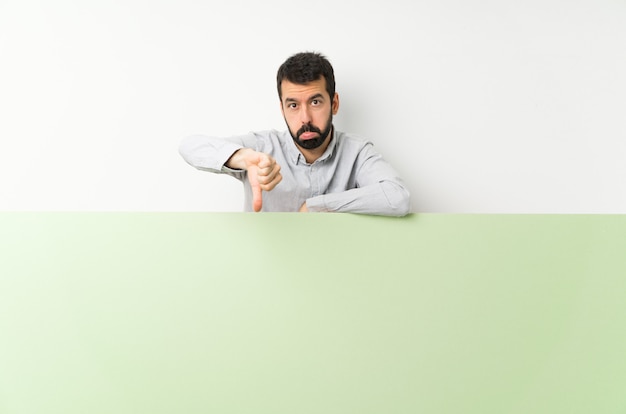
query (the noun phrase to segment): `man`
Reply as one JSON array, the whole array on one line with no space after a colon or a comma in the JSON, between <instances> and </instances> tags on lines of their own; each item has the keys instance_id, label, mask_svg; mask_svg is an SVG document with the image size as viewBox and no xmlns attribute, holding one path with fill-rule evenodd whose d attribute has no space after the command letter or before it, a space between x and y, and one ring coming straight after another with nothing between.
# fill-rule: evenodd
<instances>
[{"instance_id":1,"label":"man","mask_svg":"<svg viewBox=\"0 0 626 414\"><path fill-rule=\"evenodd\" d=\"M282 113L289 131L265 131L224 139L196 135L185 138L180 147L180 153L186 162L198 169L231 175L244 183L245 211L349 212L379 215L404 216L410 212L409 192L394 170L373 148L372 143L350 134L336 131L331 121L339 108L339 97L335 90L334 71L329 61L322 54L306 52L291 56L280 67L277 74L277 85Z\"/></svg>"}]
</instances>

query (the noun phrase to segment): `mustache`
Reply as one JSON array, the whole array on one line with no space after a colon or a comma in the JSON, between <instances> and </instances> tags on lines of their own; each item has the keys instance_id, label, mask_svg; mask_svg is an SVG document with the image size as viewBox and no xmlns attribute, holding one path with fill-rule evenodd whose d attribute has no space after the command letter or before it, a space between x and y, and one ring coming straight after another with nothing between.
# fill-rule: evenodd
<instances>
[{"instance_id":1,"label":"mustache","mask_svg":"<svg viewBox=\"0 0 626 414\"><path fill-rule=\"evenodd\" d=\"M302 134L306 132L314 132L320 134L322 133L320 129L310 123L306 124L305 124L297 131L296 135L298 138Z\"/></svg>"}]
</instances>

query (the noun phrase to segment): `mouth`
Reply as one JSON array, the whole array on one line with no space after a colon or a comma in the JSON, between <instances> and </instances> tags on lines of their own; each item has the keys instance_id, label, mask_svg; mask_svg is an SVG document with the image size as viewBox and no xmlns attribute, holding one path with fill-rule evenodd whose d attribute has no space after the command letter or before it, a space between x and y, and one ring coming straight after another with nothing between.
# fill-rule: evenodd
<instances>
[{"instance_id":1,"label":"mouth","mask_svg":"<svg viewBox=\"0 0 626 414\"><path fill-rule=\"evenodd\" d=\"M303 140L307 140L317 138L319 134L315 132L304 132L299 135L299 138Z\"/></svg>"}]
</instances>

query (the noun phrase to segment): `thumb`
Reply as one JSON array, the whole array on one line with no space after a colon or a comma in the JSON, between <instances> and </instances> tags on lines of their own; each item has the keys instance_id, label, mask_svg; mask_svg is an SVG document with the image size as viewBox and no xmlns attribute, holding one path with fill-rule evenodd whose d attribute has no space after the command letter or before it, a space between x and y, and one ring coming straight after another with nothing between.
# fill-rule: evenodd
<instances>
[{"instance_id":1,"label":"thumb","mask_svg":"<svg viewBox=\"0 0 626 414\"><path fill-rule=\"evenodd\" d=\"M248 169L248 178L251 186L252 192L252 204L254 212L259 212L262 207L262 192L258 178L258 167L254 166L250 166Z\"/></svg>"}]
</instances>

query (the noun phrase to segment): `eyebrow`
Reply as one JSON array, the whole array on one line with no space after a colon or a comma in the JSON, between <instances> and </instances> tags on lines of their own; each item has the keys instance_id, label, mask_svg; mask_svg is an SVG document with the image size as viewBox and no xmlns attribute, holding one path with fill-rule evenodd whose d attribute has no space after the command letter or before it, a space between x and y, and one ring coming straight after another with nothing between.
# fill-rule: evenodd
<instances>
[{"instance_id":1,"label":"eyebrow","mask_svg":"<svg viewBox=\"0 0 626 414\"><path fill-rule=\"evenodd\" d=\"M321 93L317 93L308 98L308 101L316 99L322 99L324 98L322 94ZM295 102L299 102L294 98L290 98L289 97L285 98L285 100L286 103Z\"/></svg>"}]
</instances>

